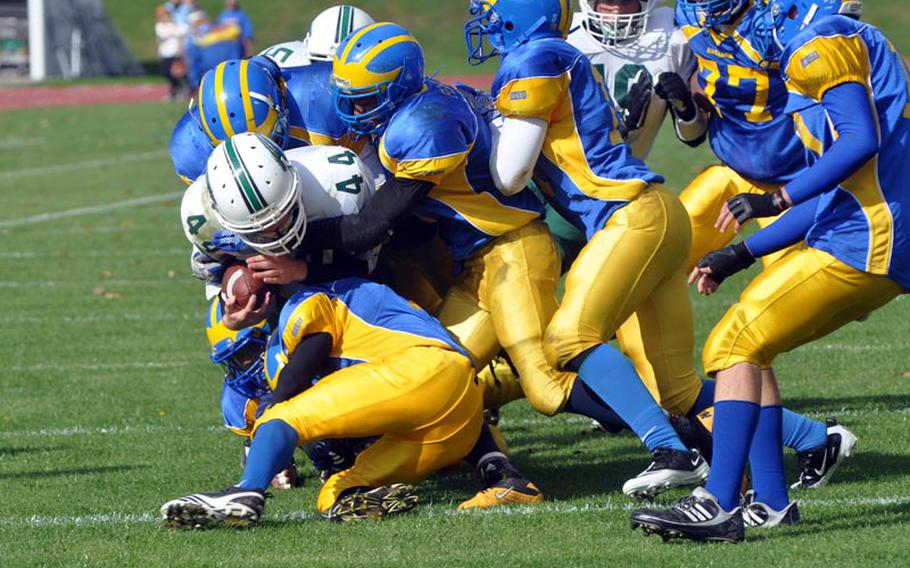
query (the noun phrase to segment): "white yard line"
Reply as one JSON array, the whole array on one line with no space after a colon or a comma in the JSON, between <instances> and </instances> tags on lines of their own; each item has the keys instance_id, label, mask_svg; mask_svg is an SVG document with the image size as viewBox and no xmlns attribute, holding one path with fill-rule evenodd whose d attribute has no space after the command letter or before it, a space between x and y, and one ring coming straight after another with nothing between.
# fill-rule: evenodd
<instances>
[{"instance_id":1,"label":"white yard line","mask_svg":"<svg viewBox=\"0 0 910 568\"><path fill-rule=\"evenodd\" d=\"M130 208L138 206L163 202L176 199L183 195L184 191L178 191L132 199L111 203L70 209L61 211L47 213L16 219L0 220L0 229L43 223L55 220ZM0 181L5 179L0 175Z\"/></svg>"},{"instance_id":2,"label":"white yard line","mask_svg":"<svg viewBox=\"0 0 910 568\"><path fill-rule=\"evenodd\" d=\"M446 518L464 516L518 516L596 514L611 512L628 512L642 505L636 503L608 498L605 502L588 505L577 505L553 501L534 506L518 506L494 508L481 511L464 512L456 510L454 503L450 506L438 504L417 508L412 516L427 518ZM67 526L114 526L155 523L161 522L159 516L151 512L135 514L115 512L80 516L55 516L41 515L14 517L0 517L0 525L19 528L34 528ZM844 499L800 499L799 503L804 509L837 507L844 508L893 506L910 503L910 496L893 495ZM321 520L321 516L313 510L299 510L274 515L266 513L264 520L266 527L269 522L310 521Z\"/></svg>"},{"instance_id":3,"label":"white yard line","mask_svg":"<svg viewBox=\"0 0 910 568\"><path fill-rule=\"evenodd\" d=\"M225 428L218 426L198 427L165 426L147 425L133 425L129 426L87 427L80 426L20 431L16 432L0 431L0 438L43 437L101 436L131 434L153 434L213 432L224 432Z\"/></svg>"},{"instance_id":4,"label":"white yard line","mask_svg":"<svg viewBox=\"0 0 910 568\"><path fill-rule=\"evenodd\" d=\"M185 279L180 277L140 280L107 279L101 278L94 280L34 280L26 281L0 280L0 288L51 288L74 287L100 287L104 288L115 287L138 287L143 288L176 284L184 285L191 280L188 274Z\"/></svg>"},{"instance_id":5,"label":"white yard line","mask_svg":"<svg viewBox=\"0 0 910 568\"><path fill-rule=\"evenodd\" d=\"M32 316L18 315L0 316L0 325L17 325L70 324L81 325L97 323L126 322L200 321L200 317L196 314L176 313L117 313L115 314L102 314L83 316L68 316L64 315L54 316Z\"/></svg>"},{"instance_id":6,"label":"white yard line","mask_svg":"<svg viewBox=\"0 0 910 568\"><path fill-rule=\"evenodd\" d=\"M0 172L0 181L5 181L23 178L85 170L94 168L153 160L167 157L170 153L166 150L158 149L149 151L104 158L85 160L69 163L47 165L36 167Z\"/></svg>"},{"instance_id":7,"label":"white yard line","mask_svg":"<svg viewBox=\"0 0 910 568\"><path fill-rule=\"evenodd\" d=\"M3 374L36 371L54 371L58 372L71 371L139 370L170 369L180 368L193 365L206 360L200 357L199 361L176 361L154 362L113 363L38 363L27 365L15 365L2 367Z\"/></svg>"},{"instance_id":8,"label":"white yard line","mask_svg":"<svg viewBox=\"0 0 910 568\"><path fill-rule=\"evenodd\" d=\"M131 258L154 257L163 257L179 255L188 255L190 248L185 248L138 250L116 250L112 251L98 250L63 251L59 250L49 251L0 251L0 260L22 260L52 258L58 259L101 258Z\"/></svg>"}]
</instances>

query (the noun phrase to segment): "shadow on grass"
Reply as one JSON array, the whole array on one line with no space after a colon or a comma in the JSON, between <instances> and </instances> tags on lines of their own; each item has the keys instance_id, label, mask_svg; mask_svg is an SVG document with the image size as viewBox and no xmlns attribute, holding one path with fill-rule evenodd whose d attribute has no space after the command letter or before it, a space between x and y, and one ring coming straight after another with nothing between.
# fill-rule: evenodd
<instances>
[{"instance_id":1,"label":"shadow on grass","mask_svg":"<svg viewBox=\"0 0 910 568\"><path fill-rule=\"evenodd\" d=\"M870 395L829 398L799 397L785 398L784 402L788 407L797 412L829 412L836 417L839 409L860 410L872 408L881 411L896 411L910 408L910 394L891 394L889 395Z\"/></svg>"},{"instance_id":2,"label":"shadow on grass","mask_svg":"<svg viewBox=\"0 0 910 568\"><path fill-rule=\"evenodd\" d=\"M28 454L49 452L58 451L66 449L64 446L52 446L50 447L0 447L0 458L7 456L13 457L22 454Z\"/></svg>"},{"instance_id":3,"label":"shadow on grass","mask_svg":"<svg viewBox=\"0 0 910 568\"><path fill-rule=\"evenodd\" d=\"M890 525L905 525L910 522L910 503L897 503L894 504L870 505L866 507L854 507L838 509L836 517L827 519L821 518L813 518L814 511L811 507L803 513L804 518L801 525L793 527L787 527L782 530L752 531L747 533L747 539L757 541L789 539L817 535L835 531L860 529L872 527L878 528Z\"/></svg>"},{"instance_id":4,"label":"shadow on grass","mask_svg":"<svg viewBox=\"0 0 910 568\"><path fill-rule=\"evenodd\" d=\"M146 468L149 466L132 464L130 465L121 465L73 468L47 471L25 471L0 473L0 479L34 479L60 477L80 475L89 475L106 474L123 472Z\"/></svg>"}]
</instances>

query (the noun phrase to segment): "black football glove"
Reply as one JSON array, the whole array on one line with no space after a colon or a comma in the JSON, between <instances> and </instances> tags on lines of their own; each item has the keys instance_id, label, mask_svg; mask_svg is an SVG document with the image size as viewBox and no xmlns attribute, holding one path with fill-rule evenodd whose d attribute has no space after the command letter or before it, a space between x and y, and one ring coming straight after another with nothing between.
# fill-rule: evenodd
<instances>
[{"instance_id":1,"label":"black football glove","mask_svg":"<svg viewBox=\"0 0 910 568\"><path fill-rule=\"evenodd\" d=\"M619 127L620 133L624 139L632 132L641 128L644 124L652 97L653 87L651 76L646 70L642 70L638 74L635 82L619 105L621 117Z\"/></svg>"},{"instance_id":2,"label":"black football glove","mask_svg":"<svg viewBox=\"0 0 910 568\"><path fill-rule=\"evenodd\" d=\"M742 225L750 219L757 218L772 217L778 215L788 208L787 204L780 191L776 191L771 193L757 194L751 194L745 193L737 195L727 201L727 205L730 211L734 216L737 222Z\"/></svg>"},{"instance_id":3,"label":"black football glove","mask_svg":"<svg viewBox=\"0 0 910 568\"><path fill-rule=\"evenodd\" d=\"M655 94L669 103L674 110L676 117L684 121L689 122L693 120L696 116L696 105L692 94L683 78L678 74L674 72L664 72L659 75L657 84L654 89Z\"/></svg>"},{"instance_id":4,"label":"black football glove","mask_svg":"<svg viewBox=\"0 0 910 568\"><path fill-rule=\"evenodd\" d=\"M742 242L713 251L704 256L698 264L698 268L711 268L710 278L719 285L727 278L751 266L756 260L743 241Z\"/></svg>"}]
</instances>

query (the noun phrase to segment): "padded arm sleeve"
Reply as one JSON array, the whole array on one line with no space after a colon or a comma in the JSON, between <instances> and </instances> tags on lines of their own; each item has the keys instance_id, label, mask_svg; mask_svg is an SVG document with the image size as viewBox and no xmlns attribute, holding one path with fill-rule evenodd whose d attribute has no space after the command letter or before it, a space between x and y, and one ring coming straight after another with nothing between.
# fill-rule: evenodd
<instances>
[{"instance_id":1,"label":"padded arm sleeve","mask_svg":"<svg viewBox=\"0 0 910 568\"><path fill-rule=\"evenodd\" d=\"M803 240L814 223L816 210L820 196L793 207L772 224L760 230L745 240L745 244L755 258L759 258L787 247Z\"/></svg>"},{"instance_id":2,"label":"padded arm sleeve","mask_svg":"<svg viewBox=\"0 0 910 568\"><path fill-rule=\"evenodd\" d=\"M880 144L877 118L873 113L868 93L865 85L851 82L841 84L826 91L822 98L822 104L831 120L838 135L837 139L825 153L814 164L786 186L786 191L794 205L810 199L835 187L847 179L878 152Z\"/></svg>"},{"instance_id":3,"label":"padded arm sleeve","mask_svg":"<svg viewBox=\"0 0 910 568\"><path fill-rule=\"evenodd\" d=\"M357 253L366 251L382 243L404 215L413 209L430 191L435 186L429 182L409 179L393 178L385 184L359 213L311 222L307 228L303 244L298 250L297 254L329 249L336 249Z\"/></svg>"},{"instance_id":4,"label":"padded arm sleeve","mask_svg":"<svg viewBox=\"0 0 910 568\"><path fill-rule=\"evenodd\" d=\"M491 173L497 188L505 195L513 195L525 188L530 180L547 132L548 122L539 118L506 118L501 129L493 129L493 147L490 158Z\"/></svg>"},{"instance_id":5,"label":"padded arm sleeve","mask_svg":"<svg viewBox=\"0 0 910 568\"><path fill-rule=\"evenodd\" d=\"M331 351L332 343L332 336L324 332L312 334L302 339L290 356L287 363L282 370L271 400L271 404L276 404L290 399L306 390L325 363Z\"/></svg>"}]
</instances>

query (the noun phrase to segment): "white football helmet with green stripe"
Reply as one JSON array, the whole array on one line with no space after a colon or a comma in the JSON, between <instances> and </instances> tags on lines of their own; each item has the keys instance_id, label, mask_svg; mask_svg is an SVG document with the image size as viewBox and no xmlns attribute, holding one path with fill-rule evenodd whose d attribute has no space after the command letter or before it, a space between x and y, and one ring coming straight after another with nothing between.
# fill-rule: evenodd
<instances>
[{"instance_id":1,"label":"white football helmet with green stripe","mask_svg":"<svg viewBox=\"0 0 910 568\"><path fill-rule=\"evenodd\" d=\"M312 21L310 30L304 40L308 59L319 61L332 61L337 47L351 32L365 26L375 23L374 19L364 11L356 7L348 5L337 5L323 11Z\"/></svg>"},{"instance_id":2,"label":"white football helmet with green stripe","mask_svg":"<svg viewBox=\"0 0 910 568\"><path fill-rule=\"evenodd\" d=\"M301 183L299 175L277 144L260 134L248 132L236 135L221 143L211 154L207 163L206 183L213 205L214 215L225 228L234 233L245 243L262 254L271 255L289 254L301 243L306 227L306 217L301 196Z\"/></svg>"}]
</instances>

